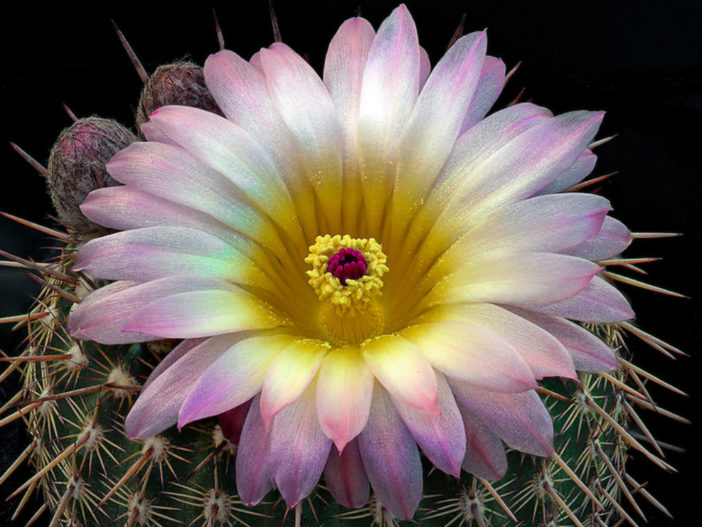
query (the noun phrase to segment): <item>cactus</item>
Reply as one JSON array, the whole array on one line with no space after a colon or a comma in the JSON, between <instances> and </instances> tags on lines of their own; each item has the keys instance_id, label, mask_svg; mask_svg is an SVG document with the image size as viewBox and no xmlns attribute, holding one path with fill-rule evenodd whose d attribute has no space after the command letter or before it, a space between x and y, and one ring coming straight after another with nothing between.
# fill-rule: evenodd
<instances>
[{"instance_id":1,"label":"cactus","mask_svg":"<svg viewBox=\"0 0 702 527\"><path fill-rule=\"evenodd\" d=\"M9 495L17 501L17 515L36 494L44 503L32 515L29 524L47 517L51 526L83 527L109 524L168 527L178 525L325 526L412 525L411 521L396 519L375 495L359 508L347 508L336 502L328 487L334 483L321 481L310 496L290 510L275 490L256 506L245 506L236 494L235 456L243 419L237 408L216 418L203 419L178 431L172 428L145 440L129 440L124 429L125 417L150 373L178 343L170 340L121 345L104 345L74 338L65 327L71 310L102 283L73 268L77 249L86 241L105 232L80 214L78 207L89 190L113 183L104 168L113 154L137 138L117 122L96 118L80 119L60 135L48 165L49 191L66 232L30 224L59 242L56 257L41 264L3 253L16 266L31 271L43 286L29 313L4 319L28 334L20 354L2 359L8 365L0 379L19 371L23 387L2 406L0 427L21 419L30 434L30 444L0 478L2 483L24 462L35 473ZM618 368L615 372L580 373L577 380L541 380L539 394L553 419L556 432L553 455L547 458L508 449L508 473L496 482L464 472L458 480L437 471L424 459L425 493L413 522L429 526L467 525L476 527L573 525L587 527L619 524L622 519L635 526L637 517L646 518L639 503L642 497L666 514L666 509L625 471L627 459L634 452L666 471L673 468L663 460L661 448L649 433L637 410L655 410L674 419L684 419L656 407L647 388L651 383L680 394L677 389L636 365L623 340L631 334L667 356L681 352L628 322L585 326L593 335L603 340L617 356ZM201 69L191 63L179 62L159 67L146 81L135 119L140 126L162 104L182 104L220 113L205 88ZM651 259L614 258L602 264L607 266L636 265ZM610 272L610 279L641 285Z\"/></svg>"}]
</instances>

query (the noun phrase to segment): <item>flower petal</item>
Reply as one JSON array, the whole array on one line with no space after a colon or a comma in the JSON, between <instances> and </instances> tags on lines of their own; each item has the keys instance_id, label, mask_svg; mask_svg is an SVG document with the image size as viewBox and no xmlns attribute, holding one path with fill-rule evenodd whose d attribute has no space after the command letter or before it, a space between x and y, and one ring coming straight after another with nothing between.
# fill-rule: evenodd
<instances>
[{"instance_id":1,"label":"flower petal","mask_svg":"<svg viewBox=\"0 0 702 527\"><path fill-rule=\"evenodd\" d=\"M401 139L418 95L420 68L420 56L416 27L406 7L400 4L381 25L370 49L362 81L359 115L359 141L361 180L370 230L379 230L382 214L394 180L397 159Z\"/></svg>"},{"instance_id":2,"label":"flower petal","mask_svg":"<svg viewBox=\"0 0 702 527\"><path fill-rule=\"evenodd\" d=\"M311 180L332 231L337 231L341 228L340 215L343 196L342 136L334 105L328 91L319 77L309 64L301 57L284 44L275 42L269 49L261 49L261 63L270 94L280 114L292 133L302 154L302 158L311 176Z\"/></svg>"},{"instance_id":3,"label":"flower petal","mask_svg":"<svg viewBox=\"0 0 702 527\"><path fill-rule=\"evenodd\" d=\"M410 225L404 244L405 250L415 261L419 258L431 263L457 236L453 233L446 239L434 231L433 239L427 239L427 233L431 232L437 220L442 214L445 208L459 195L466 195L465 186L472 186L471 178L462 176L470 173L483 162L493 156L521 134L549 120L552 115L547 109L528 103L520 103L504 109L493 114L477 124L459 138L424 203L418 210ZM471 224L461 224L463 232ZM418 255L417 247L423 251ZM425 196L417 196L418 201Z\"/></svg>"},{"instance_id":4,"label":"flower petal","mask_svg":"<svg viewBox=\"0 0 702 527\"><path fill-rule=\"evenodd\" d=\"M329 490L337 501L346 507L353 508L360 508L368 501L370 492L369 481L364 470L357 439L348 443L341 454L333 444L324 470L324 479Z\"/></svg>"},{"instance_id":5,"label":"flower petal","mask_svg":"<svg viewBox=\"0 0 702 527\"><path fill-rule=\"evenodd\" d=\"M468 215L472 217L481 216L501 204L531 196L543 189L571 166L595 136L603 117L603 112L576 111L560 115L530 129L517 137L493 156L476 166L470 178L471 182L467 189L469 193L457 198L468 197L467 201L462 204L468 208ZM446 213L453 212L455 208L451 207Z\"/></svg>"},{"instance_id":6,"label":"flower petal","mask_svg":"<svg viewBox=\"0 0 702 527\"><path fill-rule=\"evenodd\" d=\"M194 291L183 292L171 291L167 294L150 302L133 313L130 319L123 328L124 331L142 333L164 338L193 338L240 331L271 328L282 325L282 321L278 319L256 297L232 284L224 282L217 283L214 278L208 287L201 287ZM162 279L146 283L152 285L167 279Z\"/></svg>"},{"instance_id":7,"label":"flower petal","mask_svg":"<svg viewBox=\"0 0 702 527\"><path fill-rule=\"evenodd\" d=\"M481 131L484 127L476 125L460 138L454 153L443 168L444 178L459 182L460 187L452 194L446 194L452 185L444 185L435 199L445 195L444 202L433 200L429 207L439 214L425 243L425 248L435 250L447 247L472 225L485 219L499 207L534 195L551 183L573 164L595 135L603 117L603 113L581 111L568 113L542 121L516 136L511 132L489 138L479 138L489 147L482 147L483 152L476 158L465 158L465 153L470 151L475 131ZM430 258L420 252L419 258ZM491 122L491 117L479 124ZM468 172L472 177L463 177ZM512 138L505 142L503 138Z\"/></svg>"},{"instance_id":8,"label":"flower petal","mask_svg":"<svg viewBox=\"0 0 702 527\"><path fill-rule=\"evenodd\" d=\"M99 188L89 194L81 205L81 212L87 217L98 224L117 230L126 230L146 227L163 226L188 226L210 233L227 241L231 240L236 244L237 234L207 214L184 205L170 201L137 189L133 187L120 185L111 187Z\"/></svg>"},{"instance_id":9,"label":"flower petal","mask_svg":"<svg viewBox=\"0 0 702 527\"><path fill-rule=\"evenodd\" d=\"M487 40L485 32L477 32L459 38L438 63L430 75L416 102L401 143L393 200L394 220L400 224L407 223L421 203L416 198L424 195L433 183L451 150L459 133L463 118L469 107L477 85L485 55Z\"/></svg>"},{"instance_id":10,"label":"flower petal","mask_svg":"<svg viewBox=\"0 0 702 527\"><path fill-rule=\"evenodd\" d=\"M571 319L586 322L600 323L617 322L634 318L634 313L625 297L613 286L598 276L594 276L586 287L573 297L553 303L541 306L525 306L542 313Z\"/></svg>"},{"instance_id":11,"label":"flower petal","mask_svg":"<svg viewBox=\"0 0 702 527\"><path fill-rule=\"evenodd\" d=\"M187 274L227 279L245 286L272 288L272 283L244 253L245 247L236 247L232 240L227 242L200 230L187 227L157 226L125 231L91 240L81 248L74 270L83 271L97 278L116 280L148 281L172 275L182 275Z\"/></svg>"},{"instance_id":12,"label":"flower petal","mask_svg":"<svg viewBox=\"0 0 702 527\"><path fill-rule=\"evenodd\" d=\"M586 148L576 160L572 166L565 171L552 183L538 193L539 195L548 194L552 194L561 192L575 185L581 181L592 172L596 163L597 156Z\"/></svg>"},{"instance_id":13,"label":"flower petal","mask_svg":"<svg viewBox=\"0 0 702 527\"><path fill-rule=\"evenodd\" d=\"M208 214L202 211L158 197L130 186L122 185L97 189L89 194L80 207L83 214L93 221L109 228L123 231L147 227L168 226L189 227L206 232L228 243L243 253L269 274L274 274L262 247Z\"/></svg>"},{"instance_id":14,"label":"flower petal","mask_svg":"<svg viewBox=\"0 0 702 527\"><path fill-rule=\"evenodd\" d=\"M316 374L329 347L327 343L306 339L298 339L279 352L270 364L263 383L261 398L261 414L267 428L276 414L297 399L305 390Z\"/></svg>"},{"instance_id":15,"label":"flower petal","mask_svg":"<svg viewBox=\"0 0 702 527\"><path fill-rule=\"evenodd\" d=\"M261 335L243 339L221 356L204 371L190 389L184 390L185 398L179 412L178 424L179 428L191 422L225 412L246 402L260 392L270 363L279 352L294 341L295 337L288 335Z\"/></svg>"},{"instance_id":16,"label":"flower petal","mask_svg":"<svg viewBox=\"0 0 702 527\"><path fill-rule=\"evenodd\" d=\"M361 432L367 422L371 403L374 377L364 362L360 349L355 346L345 346L329 352L324 358L317 377L317 391L316 396L318 417L321 428L327 437L331 438L339 452L343 452L346 445Z\"/></svg>"},{"instance_id":17,"label":"flower petal","mask_svg":"<svg viewBox=\"0 0 702 527\"><path fill-rule=\"evenodd\" d=\"M251 64L231 51L224 50L210 56L205 63L204 72L207 85L218 105L229 120L242 127L261 144L269 145L268 154L285 181L295 204L300 221L308 237L316 235L316 225L314 195L306 172L300 160L300 150L287 126L280 115L271 98L262 69Z\"/></svg>"},{"instance_id":18,"label":"flower petal","mask_svg":"<svg viewBox=\"0 0 702 527\"><path fill-rule=\"evenodd\" d=\"M462 263L457 269L434 287L426 297L423 303L429 306L445 303L468 302L484 302L514 305L542 305L568 299L583 290L601 268L590 261L570 256L550 253L512 253L508 250L492 252Z\"/></svg>"},{"instance_id":19,"label":"flower petal","mask_svg":"<svg viewBox=\"0 0 702 527\"><path fill-rule=\"evenodd\" d=\"M270 429L270 446L269 461L273 475L279 490L289 507L293 507L314 489L323 471L330 452L331 442L322 432L317 419L315 403L315 387L313 383L294 403L282 410L275 417Z\"/></svg>"},{"instance_id":20,"label":"flower petal","mask_svg":"<svg viewBox=\"0 0 702 527\"><path fill-rule=\"evenodd\" d=\"M460 137L447 161L425 206L433 213L441 211L442 205L448 202L459 193L466 195L465 186L474 187L469 178L455 178L455 174L468 174L499 152L518 137L531 129L548 122L553 115L549 110L530 103L520 103L498 111L478 123Z\"/></svg>"},{"instance_id":21,"label":"flower petal","mask_svg":"<svg viewBox=\"0 0 702 527\"><path fill-rule=\"evenodd\" d=\"M632 240L631 234L627 227L619 221L611 217L607 216L597 236L592 238L578 247L573 252L574 255L594 260L600 260L614 257L623 252L630 244Z\"/></svg>"},{"instance_id":22,"label":"flower petal","mask_svg":"<svg viewBox=\"0 0 702 527\"><path fill-rule=\"evenodd\" d=\"M360 102L363 74L367 59L375 36L375 32L369 22L362 18L358 17L350 19L343 23L332 40L327 53L324 68L324 81L330 93L338 119L342 126L344 162L344 199L342 208L344 225L347 230L356 226L362 195L359 181L356 175L359 169L359 154L358 141Z\"/></svg>"},{"instance_id":23,"label":"flower petal","mask_svg":"<svg viewBox=\"0 0 702 527\"><path fill-rule=\"evenodd\" d=\"M506 206L466 233L446 250L426 273L424 280L428 282L439 279L448 274L454 269L475 260L485 259L490 251L527 252L555 252L567 254L586 242L600 231L606 214L610 207L609 201L599 196L588 194L568 193L535 197ZM504 258L509 259L518 258L515 254Z\"/></svg>"},{"instance_id":24,"label":"flower petal","mask_svg":"<svg viewBox=\"0 0 702 527\"><path fill-rule=\"evenodd\" d=\"M222 413L217 416L218 426L220 427L223 437L236 446L239 444L243 427L251 405L252 399L242 404Z\"/></svg>"},{"instance_id":25,"label":"flower petal","mask_svg":"<svg viewBox=\"0 0 702 527\"><path fill-rule=\"evenodd\" d=\"M526 362L529 366L537 379L552 376L556 376L577 379L572 358L561 343L553 336L535 324L503 308L490 304L464 304L438 307L428 312L419 318L416 322L432 322L451 321L464 322L485 328L497 334L513 347Z\"/></svg>"},{"instance_id":26,"label":"flower petal","mask_svg":"<svg viewBox=\"0 0 702 527\"><path fill-rule=\"evenodd\" d=\"M164 133L201 162L224 176L235 185L237 189L261 211L274 220L286 231L295 236L301 236L300 228L292 201L280 174L276 169L267 152L244 130L230 121L215 114L197 108L182 106L167 106L151 117L150 122L161 129Z\"/></svg>"},{"instance_id":27,"label":"flower petal","mask_svg":"<svg viewBox=\"0 0 702 527\"><path fill-rule=\"evenodd\" d=\"M551 456L553 450L553 426L550 415L536 392L532 390L519 393L509 393L491 392L475 388L459 381L448 380L458 403L475 415L484 424L491 429L509 446L519 451L545 457Z\"/></svg>"},{"instance_id":28,"label":"flower petal","mask_svg":"<svg viewBox=\"0 0 702 527\"><path fill-rule=\"evenodd\" d=\"M460 135L484 118L487 113L497 100L506 82L505 67L503 61L491 56L486 56L484 61L476 89L470 105L465 114L461 128Z\"/></svg>"},{"instance_id":29,"label":"flower petal","mask_svg":"<svg viewBox=\"0 0 702 527\"><path fill-rule=\"evenodd\" d=\"M142 390L142 394L146 389L161 373L165 372L168 368L191 350L197 346L213 337L208 338L188 339L182 341L163 357L151 372L142 386Z\"/></svg>"},{"instance_id":30,"label":"flower petal","mask_svg":"<svg viewBox=\"0 0 702 527\"><path fill-rule=\"evenodd\" d=\"M615 370L618 364L617 360L611 348L599 338L589 331L578 325L562 318L544 315L526 310L514 311L524 318L543 328L560 341L572 357L575 368L579 371L593 372Z\"/></svg>"},{"instance_id":31,"label":"flower petal","mask_svg":"<svg viewBox=\"0 0 702 527\"><path fill-rule=\"evenodd\" d=\"M91 293L70 315L68 325L70 333L77 338L96 341L105 344L121 344L156 340L156 336L135 330L131 331L124 331L126 325L136 312L152 302L173 295L216 287L223 287L222 282L211 278L199 277L172 276L142 284L135 282L121 281L110 284Z\"/></svg>"},{"instance_id":32,"label":"flower petal","mask_svg":"<svg viewBox=\"0 0 702 527\"><path fill-rule=\"evenodd\" d=\"M465 455L466 442L465 431L462 419L450 388L442 375L436 375L438 391L438 414L431 414L412 407L393 397L393 402L403 421L423 452L435 466L446 473L459 477L462 463Z\"/></svg>"},{"instance_id":33,"label":"flower petal","mask_svg":"<svg viewBox=\"0 0 702 527\"><path fill-rule=\"evenodd\" d=\"M367 366L384 387L396 398L411 406L433 414L438 414L438 399L436 378L431 367L417 347L406 339L396 335L385 335L368 341L364 342L361 348Z\"/></svg>"},{"instance_id":34,"label":"flower petal","mask_svg":"<svg viewBox=\"0 0 702 527\"><path fill-rule=\"evenodd\" d=\"M419 46L419 93L422 90L431 72L431 63L430 58L427 51L423 47Z\"/></svg>"},{"instance_id":35,"label":"flower petal","mask_svg":"<svg viewBox=\"0 0 702 527\"><path fill-rule=\"evenodd\" d=\"M422 468L416 443L402 421L394 407L387 392L378 384L374 390L369 423L357 438L364 467L372 488L382 504L396 516L405 519L412 518L422 496Z\"/></svg>"},{"instance_id":36,"label":"flower petal","mask_svg":"<svg viewBox=\"0 0 702 527\"><path fill-rule=\"evenodd\" d=\"M115 155L107 165L107 170L114 179L131 187L205 213L236 231L256 240L266 240L266 245L285 255L285 248L281 243L272 223L257 210L246 204L237 193L235 186L223 176L202 164L180 147L165 144L148 142L135 142Z\"/></svg>"},{"instance_id":37,"label":"flower petal","mask_svg":"<svg viewBox=\"0 0 702 527\"><path fill-rule=\"evenodd\" d=\"M144 439L155 435L177 423L179 409L189 390L198 380L204 371L239 340L241 336L228 334L207 339L193 347L185 346L180 350L174 349L171 354L181 355L164 371L152 374L142 390L127 416L125 426L127 436L131 439ZM182 349L187 350L183 354Z\"/></svg>"},{"instance_id":38,"label":"flower petal","mask_svg":"<svg viewBox=\"0 0 702 527\"><path fill-rule=\"evenodd\" d=\"M257 505L274 486L271 470L271 463L269 454L270 448L270 435L263 423L260 413L260 398L256 395L251 404L244 425L237 451L235 465L235 471L237 491L241 500L245 505L250 506Z\"/></svg>"},{"instance_id":39,"label":"flower petal","mask_svg":"<svg viewBox=\"0 0 702 527\"><path fill-rule=\"evenodd\" d=\"M443 322L428 324L418 324L402 330L400 334L418 347L429 362L448 377L462 380L484 389L512 392L524 391L536 387L534 375L526 362L509 343L495 333L477 325L458 322Z\"/></svg>"},{"instance_id":40,"label":"flower petal","mask_svg":"<svg viewBox=\"0 0 702 527\"><path fill-rule=\"evenodd\" d=\"M490 250L510 248L515 250L568 253L573 249L598 233L601 228L606 214L611 208L609 201L603 197L591 194L568 193L540 196L517 202L500 209L474 230L469 233L447 251L447 256L455 253L454 246L470 246L472 250L466 256L471 259L478 252L486 252Z\"/></svg>"},{"instance_id":41,"label":"flower petal","mask_svg":"<svg viewBox=\"0 0 702 527\"><path fill-rule=\"evenodd\" d=\"M466 441L466 452L462 467L466 471L478 477L493 480L501 479L507 471L508 463L505 451L501 440L494 432L484 425L481 420L464 407L459 406L465 427Z\"/></svg>"}]
</instances>

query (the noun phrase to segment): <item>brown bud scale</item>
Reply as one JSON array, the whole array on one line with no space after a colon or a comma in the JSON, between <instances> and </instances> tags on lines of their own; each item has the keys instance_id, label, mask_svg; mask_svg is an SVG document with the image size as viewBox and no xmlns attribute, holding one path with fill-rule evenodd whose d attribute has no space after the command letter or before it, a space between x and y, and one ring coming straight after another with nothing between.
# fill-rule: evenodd
<instances>
[{"instance_id":1,"label":"brown bud scale","mask_svg":"<svg viewBox=\"0 0 702 527\"><path fill-rule=\"evenodd\" d=\"M151 114L159 108L169 105L181 105L199 108L211 112L222 114L206 86L203 69L194 63L186 62L176 62L158 67L152 75L143 90L136 113L136 123L139 130L143 123L148 121Z\"/></svg>"},{"instance_id":2,"label":"brown bud scale","mask_svg":"<svg viewBox=\"0 0 702 527\"><path fill-rule=\"evenodd\" d=\"M76 122L61 133L50 154L48 166L48 183L50 195L60 221L68 230L84 238L104 232L103 228L88 220L80 211L80 205L91 191L95 189L119 184L107 172L105 167L108 161L119 151L138 139L131 131L115 121L96 117L89 117Z\"/></svg>"}]
</instances>

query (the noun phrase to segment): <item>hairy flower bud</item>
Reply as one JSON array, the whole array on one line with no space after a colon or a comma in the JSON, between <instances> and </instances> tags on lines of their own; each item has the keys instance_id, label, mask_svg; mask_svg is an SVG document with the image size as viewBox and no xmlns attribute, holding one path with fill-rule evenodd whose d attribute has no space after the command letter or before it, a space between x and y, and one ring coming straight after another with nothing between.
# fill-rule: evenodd
<instances>
[{"instance_id":1,"label":"hairy flower bud","mask_svg":"<svg viewBox=\"0 0 702 527\"><path fill-rule=\"evenodd\" d=\"M136 116L136 124L139 129L144 122L149 121L149 116L156 110L167 105L181 105L194 107L221 114L206 85L202 68L192 62L177 62L158 67L151 76L142 93L139 103Z\"/></svg>"},{"instance_id":2,"label":"hairy flower bud","mask_svg":"<svg viewBox=\"0 0 702 527\"><path fill-rule=\"evenodd\" d=\"M88 194L95 189L119 184L107 173L105 166L114 154L138 139L129 129L114 121L96 117L91 117L79 120L61 133L50 154L48 166L48 181L51 198L61 222L66 228L82 237L104 232L103 228L88 220L80 211L80 205Z\"/></svg>"}]
</instances>

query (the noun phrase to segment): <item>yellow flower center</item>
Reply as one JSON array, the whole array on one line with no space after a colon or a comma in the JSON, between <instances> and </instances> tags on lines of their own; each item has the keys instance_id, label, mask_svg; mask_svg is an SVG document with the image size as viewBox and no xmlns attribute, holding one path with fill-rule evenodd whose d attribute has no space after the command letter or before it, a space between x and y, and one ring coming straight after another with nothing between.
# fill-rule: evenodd
<instances>
[{"instance_id":1,"label":"yellow flower center","mask_svg":"<svg viewBox=\"0 0 702 527\"><path fill-rule=\"evenodd\" d=\"M314 245L310 246L310 252L304 261L312 266L312 270L307 271L308 281L323 304L320 314L320 321L331 340L341 343L359 343L378 334L383 325L382 314L376 300L382 293L383 282L382 277L389 269L386 264L387 258L382 250L382 246L374 239L351 238L347 235L326 235L317 237Z\"/></svg>"}]
</instances>

